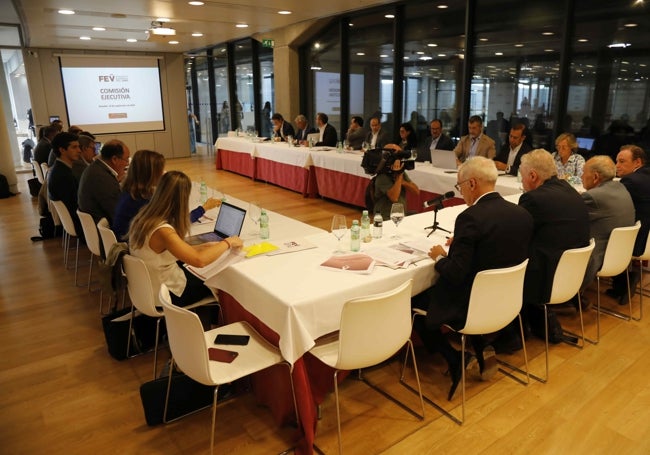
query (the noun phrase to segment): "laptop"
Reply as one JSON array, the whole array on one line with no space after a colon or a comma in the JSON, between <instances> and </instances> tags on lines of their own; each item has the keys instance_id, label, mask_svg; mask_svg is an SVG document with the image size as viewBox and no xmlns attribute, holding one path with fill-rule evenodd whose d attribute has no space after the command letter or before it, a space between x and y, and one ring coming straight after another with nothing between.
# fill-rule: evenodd
<instances>
[{"instance_id":1,"label":"laptop","mask_svg":"<svg viewBox=\"0 0 650 455\"><path fill-rule=\"evenodd\" d=\"M595 138L577 137L576 140L579 148L584 149L589 151L592 150L593 145Z\"/></svg>"},{"instance_id":2,"label":"laptop","mask_svg":"<svg viewBox=\"0 0 650 455\"><path fill-rule=\"evenodd\" d=\"M447 150L436 149L431 151L431 162L433 166L439 168L444 169L455 170L457 169L456 156L454 152Z\"/></svg>"},{"instance_id":3,"label":"laptop","mask_svg":"<svg viewBox=\"0 0 650 455\"><path fill-rule=\"evenodd\" d=\"M320 139L320 133L311 133L307 135L307 141L312 140L315 145Z\"/></svg>"},{"instance_id":4,"label":"laptop","mask_svg":"<svg viewBox=\"0 0 650 455\"><path fill-rule=\"evenodd\" d=\"M213 231L208 233L199 234L191 236L186 239L187 243L194 245L210 242L220 241L228 237L235 236L239 236L246 216L246 210L222 201L218 214Z\"/></svg>"}]
</instances>

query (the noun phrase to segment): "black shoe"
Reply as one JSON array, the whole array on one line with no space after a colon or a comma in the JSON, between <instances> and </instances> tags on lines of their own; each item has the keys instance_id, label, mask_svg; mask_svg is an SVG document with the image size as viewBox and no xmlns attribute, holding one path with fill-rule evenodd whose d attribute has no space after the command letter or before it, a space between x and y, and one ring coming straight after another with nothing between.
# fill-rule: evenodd
<instances>
[{"instance_id":1,"label":"black shoe","mask_svg":"<svg viewBox=\"0 0 650 455\"><path fill-rule=\"evenodd\" d=\"M520 336L516 335L515 336L503 337L505 336L500 336L491 343L496 354L512 354L524 348Z\"/></svg>"},{"instance_id":2,"label":"black shoe","mask_svg":"<svg viewBox=\"0 0 650 455\"><path fill-rule=\"evenodd\" d=\"M617 290L612 288L605 290L605 294L610 297L614 299L620 299L621 295L621 293Z\"/></svg>"},{"instance_id":3,"label":"black shoe","mask_svg":"<svg viewBox=\"0 0 650 455\"><path fill-rule=\"evenodd\" d=\"M454 362L449 365L449 371L452 381L452 383L448 395L448 401L452 400L458 385L462 377L461 364L461 355L459 351L457 358ZM468 370L476 368L477 362L476 357L470 353L466 352L465 357L465 369Z\"/></svg>"},{"instance_id":4,"label":"black shoe","mask_svg":"<svg viewBox=\"0 0 650 455\"><path fill-rule=\"evenodd\" d=\"M639 282L640 278L639 274L635 272L629 272L629 280L630 298L628 295L627 288L625 291L619 298L618 303L620 305L627 305L630 299L634 297L636 293L637 286Z\"/></svg>"},{"instance_id":5,"label":"black shoe","mask_svg":"<svg viewBox=\"0 0 650 455\"><path fill-rule=\"evenodd\" d=\"M576 310L577 312L578 310L578 305L579 303L582 311L583 312L584 312L590 309L591 305L590 301L589 300L585 295L581 293L580 295L579 302L578 301L578 296L574 297L575 298L571 300Z\"/></svg>"}]
</instances>

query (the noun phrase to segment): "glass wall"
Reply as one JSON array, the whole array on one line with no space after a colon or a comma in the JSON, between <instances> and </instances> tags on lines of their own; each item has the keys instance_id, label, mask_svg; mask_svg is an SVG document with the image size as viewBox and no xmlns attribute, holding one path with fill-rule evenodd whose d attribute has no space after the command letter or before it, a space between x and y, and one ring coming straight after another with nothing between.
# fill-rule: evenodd
<instances>
[{"instance_id":1,"label":"glass wall","mask_svg":"<svg viewBox=\"0 0 650 455\"><path fill-rule=\"evenodd\" d=\"M266 137L270 137L272 130L272 126L270 118L274 110L275 103L274 90L273 49L269 48L260 48L259 58L261 77L261 98L263 105L261 112L260 120L261 124L258 130L261 136ZM287 120L292 121L292 118Z\"/></svg>"},{"instance_id":2,"label":"glass wall","mask_svg":"<svg viewBox=\"0 0 650 455\"><path fill-rule=\"evenodd\" d=\"M229 94L229 86L227 48L223 45L212 50L212 59L214 79L214 90L216 98L216 120L218 136L225 136L231 129L230 122L231 122Z\"/></svg>"},{"instance_id":3,"label":"glass wall","mask_svg":"<svg viewBox=\"0 0 650 455\"><path fill-rule=\"evenodd\" d=\"M234 112L235 111L233 129L239 128L243 131L248 132L255 132L254 103L253 71L252 58L252 45L251 40L244 40L239 42L235 43L234 49L235 61L235 84L236 90L234 96L233 103L235 103Z\"/></svg>"}]
</instances>

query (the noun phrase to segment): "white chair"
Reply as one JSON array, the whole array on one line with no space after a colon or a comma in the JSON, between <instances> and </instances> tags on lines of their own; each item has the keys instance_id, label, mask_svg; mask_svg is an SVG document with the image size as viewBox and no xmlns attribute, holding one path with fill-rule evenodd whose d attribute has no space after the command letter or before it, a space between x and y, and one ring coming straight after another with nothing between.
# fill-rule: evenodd
<instances>
[{"instance_id":1,"label":"white chair","mask_svg":"<svg viewBox=\"0 0 650 455\"><path fill-rule=\"evenodd\" d=\"M614 228L612 231L606 247L602 268L597 273L597 337L595 343L598 343L600 339L600 314L603 313L629 321L632 316L632 297L630 292L630 288L628 266L630 262L636 238L641 225L639 220L634 226ZM627 315L615 310L608 308L601 308L600 287L600 281L601 277L613 277L622 273L626 272L628 294L629 314Z\"/></svg>"},{"instance_id":2,"label":"white chair","mask_svg":"<svg viewBox=\"0 0 650 455\"><path fill-rule=\"evenodd\" d=\"M40 184L45 184L45 176L43 170L37 161L35 161L32 157L31 162L32 164L37 178Z\"/></svg>"},{"instance_id":3,"label":"white chair","mask_svg":"<svg viewBox=\"0 0 650 455\"><path fill-rule=\"evenodd\" d=\"M103 249L103 256L105 259L108 255L113 245L117 243L117 239L114 232L110 228L107 218L102 218L97 224L97 229L99 233ZM124 307L126 289L122 289L122 307ZM100 313L102 313L103 305L103 301L100 300ZM113 296L111 296L108 303L109 311L110 313L110 304ZM117 298L116 303L117 305Z\"/></svg>"},{"instance_id":4,"label":"white chair","mask_svg":"<svg viewBox=\"0 0 650 455\"><path fill-rule=\"evenodd\" d=\"M77 209L77 215L79 217L87 247L90 251L90 262L88 278L88 291L91 291L91 282L93 266L93 261L95 256L101 259L102 256L100 244L100 240L97 227L91 215L85 212L83 212Z\"/></svg>"},{"instance_id":5,"label":"white chair","mask_svg":"<svg viewBox=\"0 0 650 455\"><path fill-rule=\"evenodd\" d=\"M526 386L530 380L528 369L528 362L522 320L520 313L523 301L523 289L525 270L528 263L527 259L518 265L506 268L483 270L475 276L472 286L465 326L456 332L461 333L461 365L465 365L466 335L482 335L497 332L505 327L518 317L523 348L525 370L498 360L499 363L526 376L525 381L502 369L498 370ZM465 419L465 404L466 400L465 387L465 368L461 368L461 376L462 398L462 415L459 419L431 400L425 397L428 402L457 424L462 425ZM414 316L426 316L426 310L413 308Z\"/></svg>"},{"instance_id":6,"label":"white chair","mask_svg":"<svg viewBox=\"0 0 650 455\"><path fill-rule=\"evenodd\" d=\"M49 171L50 166L46 163L48 162L44 162L40 164L40 167L45 181L47 178Z\"/></svg>"},{"instance_id":7,"label":"white chair","mask_svg":"<svg viewBox=\"0 0 650 455\"><path fill-rule=\"evenodd\" d=\"M239 379L277 364L283 364L288 367L293 400L297 418L296 404L290 365L284 361L278 349L269 343L246 322L237 322L204 332L198 316L192 312L172 304L167 286L162 283L159 295L165 317L172 358L163 415L163 421L168 424L167 415L174 361L184 373L194 380L205 385L215 386L212 407L212 420L210 453L213 454L217 401L219 386ZM238 356L230 363L209 361L209 349L215 347L214 340L218 334L246 335L250 337L247 346L228 346L224 349L237 352Z\"/></svg>"},{"instance_id":8,"label":"white chair","mask_svg":"<svg viewBox=\"0 0 650 455\"><path fill-rule=\"evenodd\" d=\"M341 424L337 375L340 370L360 369L376 365L388 359L406 344L413 354L411 339L410 307L412 280L411 280L388 292L350 300L345 303L341 315L338 339L312 348L309 352L335 370L333 377L336 404L339 452L342 453ZM422 414L418 415L382 391L381 393L409 411L420 419L424 419L424 406L415 357L412 353Z\"/></svg>"},{"instance_id":9,"label":"white chair","mask_svg":"<svg viewBox=\"0 0 650 455\"><path fill-rule=\"evenodd\" d=\"M650 261L650 232L646 243L645 251L639 256L632 257L633 259L639 261L639 272L640 276L639 283L639 294L640 298L639 309L639 317L637 318L632 317L632 319L639 321L642 319L643 309L644 286L643 285L643 261Z\"/></svg>"},{"instance_id":10,"label":"white chair","mask_svg":"<svg viewBox=\"0 0 650 455\"><path fill-rule=\"evenodd\" d=\"M545 322L545 357L546 365L545 376L541 378L532 374L530 376L541 382L546 383L549 375L549 359L548 318L548 305L560 304L568 301L577 294L578 298L578 304L577 308L579 313L582 344L575 343L576 347L583 348L585 343L584 328L583 318L579 291L588 265L590 256L595 246L595 241L592 237L588 246L580 248L565 250L562 255L558 263L554 276L550 299L544 306ZM575 334L568 332L564 332L575 337Z\"/></svg>"},{"instance_id":11,"label":"white chair","mask_svg":"<svg viewBox=\"0 0 650 455\"><path fill-rule=\"evenodd\" d=\"M65 204L61 201L51 201L63 225L66 236L64 236L64 263L67 269L70 244L71 238L76 238L75 259L75 267L74 265L75 273L75 286L78 286L77 278L78 270L79 237L76 230L73 220Z\"/></svg>"},{"instance_id":12,"label":"white chair","mask_svg":"<svg viewBox=\"0 0 650 455\"><path fill-rule=\"evenodd\" d=\"M143 261L139 258L127 254L123 256L123 265L127 280L127 285L130 298L132 304L126 355L130 358L131 339L132 327L136 309L143 314L150 317L156 318L156 335L154 349L153 380L157 378L157 361L160 321L164 315L163 311L156 306L157 300L156 290L153 287L150 276ZM218 304L214 297L208 297L184 308L188 309L205 305Z\"/></svg>"}]
</instances>

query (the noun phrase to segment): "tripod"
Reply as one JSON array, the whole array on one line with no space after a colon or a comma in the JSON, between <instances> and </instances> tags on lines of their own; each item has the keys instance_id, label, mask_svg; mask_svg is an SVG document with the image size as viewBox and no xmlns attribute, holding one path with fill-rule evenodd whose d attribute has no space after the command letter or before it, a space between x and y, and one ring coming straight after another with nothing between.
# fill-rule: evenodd
<instances>
[{"instance_id":1,"label":"tripod","mask_svg":"<svg viewBox=\"0 0 650 455\"><path fill-rule=\"evenodd\" d=\"M424 228L425 229L431 229L427 236L428 237L434 232L437 230L440 230L448 233L451 234L451 231L441 227L440 226L437 220L437 214L439 209L443 208L442 204L440 204L434 207L434 220L432 225Z\"/></svg>"}]
</instances>

